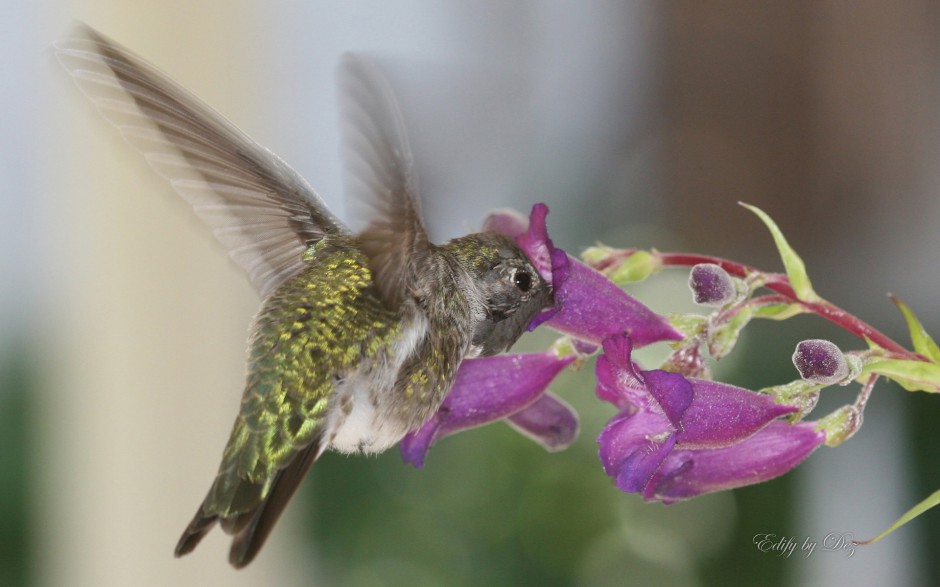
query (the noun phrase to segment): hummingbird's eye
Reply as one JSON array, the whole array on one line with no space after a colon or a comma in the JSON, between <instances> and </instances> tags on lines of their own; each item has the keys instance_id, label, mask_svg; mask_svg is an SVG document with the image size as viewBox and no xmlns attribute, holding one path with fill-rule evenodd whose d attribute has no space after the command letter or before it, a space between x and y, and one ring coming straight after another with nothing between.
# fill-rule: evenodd
<instances>
[{"instance_id":1,"label":"hummingbird's eye","mask_svg":"<svg viewBox=\"0 0 940 587\"><path fill-rule=\"evenodd\" d=\"M532 286L532 277L530 273L524 270L517 270L513 275L513 281L520 291L527 292Z\"/></svg>"}]
</instances>

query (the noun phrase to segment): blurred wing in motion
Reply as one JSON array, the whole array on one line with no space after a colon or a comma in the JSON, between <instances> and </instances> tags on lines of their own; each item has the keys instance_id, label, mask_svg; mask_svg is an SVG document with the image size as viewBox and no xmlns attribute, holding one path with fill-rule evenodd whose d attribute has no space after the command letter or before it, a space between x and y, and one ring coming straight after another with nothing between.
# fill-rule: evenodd
<instances>
[{"instance_id":1,"label":"blurred wing in motion","mask_svg":"<svg viewBox=\"0 0 940 587\"><path fill-rule=\"evenodd\" d=\"M231 256L248 274L250 281L263 298L303 266L302 255L307 246L329 234L348 233L348 229L334 216L305 180L277 156L254 141L188 91L139 58L86 25L79 25L74 36L56 44L55 56L100 111L193 208L199 217L211 227L217 239L227 247Z\"/></svg>"},{"instance_id":2,"label":"blurred wing in motion","mask_svg":"<svg viewBox=\"0 0 940 587\"><path fill-rule=\"evenodd\" d=\"M413 288L416 271L430 246L421 215L417 180L401 114L390 86L374 64L363 57L347 54L341 60L337 73L340 96L340 103L347 198L351 217L362 225L362 246L369 258L374 280L382 298L391 307L397 307Z\"/></svg>"}]
</instances>

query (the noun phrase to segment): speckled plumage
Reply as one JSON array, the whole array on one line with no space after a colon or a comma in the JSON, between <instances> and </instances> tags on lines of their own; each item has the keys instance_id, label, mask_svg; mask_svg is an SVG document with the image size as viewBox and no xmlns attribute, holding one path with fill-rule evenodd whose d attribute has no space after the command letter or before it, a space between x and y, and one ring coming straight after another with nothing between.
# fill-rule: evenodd
<instances>
[{"instance_id":1,"label":"speckled plumage","mask_svg":"<svg viewBox=\"0 0 940 587\"><path fill-rule=\"evenodd\" d=\"M228 532L253 539L234 543L232 561L249 559L263 532L251 526L271 517L258 515L267 508L284 506L303 474L284 480L283 471L311 464L322 451L329 448L345 452L379 452L397 443L406 433L421 426L440 406L464 357L481 353L473 347L473 329L465 326L488 321L488 303L475 284L512 254L517 263L528 264L511 240L498 235L480 234L457 239L441 247L430 247L420 263L429 281L418 281L411 295L394 311L379 297L367 259L356 238L344 236L327 237L310 247L304 256L306 268L283 284L265 302L256 320L250 342L247 382L240 409L215 482L179 545L178 552L190 551L217 519ZM523 313L527 321L551 299L542 283L539 302Z\"/></svg>"},{"instance_id":2,"label":"speckled plumage","mask_svg":"<svg viewBox=\"0 0 940 587\"><path fill-rule=\"evenodd\" d=\"M420 427L439 408L464 357L498 354L512 345L537 313L552 303L551 289L512 239L493 233L472 234L438 246L429 242L421 217L415 176L400 114L386 82L367 61L347 56L340 66L340 84L346 98L344 112L350 198L362 208L362 229L355 233L333 216L309 185L290 167L156 69L88 27L80 26L75 37L56 44L56 57L99 110L196 211L247 274L264 301L251 329L246 383L240 408L215 480L175 548L177 557L190 552L217 523L234 537L229 559L236 568L248 564L256 555L309 468L323 451L380 452L397 443L406 433Z\"/></svg>"}]
</instances>

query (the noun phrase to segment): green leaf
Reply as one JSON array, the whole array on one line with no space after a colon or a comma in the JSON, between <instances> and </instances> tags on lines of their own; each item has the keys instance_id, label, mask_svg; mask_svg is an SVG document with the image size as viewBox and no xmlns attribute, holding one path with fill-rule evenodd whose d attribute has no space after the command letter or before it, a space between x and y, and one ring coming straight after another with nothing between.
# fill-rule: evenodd
<instances>
[{"instance_id":1,"label":"green leaf","mask_svg":"<svg viewBox=\"0 0 940 587\"><path fill-rule=\"evenodd\" d=\"M890 534L905 524L924 513L930 509L940 504L940 490L938 490L916 505L904 514L888 528L878 535L871 539L863 541L854 541L858 545L867 545L878 541Z\"/></svg>"},{"instance_id":2,"label":"green leaf","mask_svg":"<svg viewBox=\"0 0 940 587\"><path fill-rule=\"evenodd\" d=\"M819 296L813 291L812 286L806 271L804 262L788 243L777 225L767 214L757 207L743 203L739 204L757 215L770 231L782 260L788 278L798 299L805 302L820 301Z\"/></svg>"},{"instance_id":3,"label":"green leaf","mask_svg":"<svg viewBox=\"0 0 940 587\"><path fill-rule=\"evenodd\" d=\"M928 358L935 363L940 363L940 348L926 331L923 325L913 312L907 305L894 295L889 295L889 297L897 306L902 313L905 319L910 332L913 347L914 351Z\"/></svg>"},{"instance_id":4,"label":"green leaf","mask_svg":"<svg viewBox=\"0 0 940 587\"><path fill-rule=\"evenodd\" d=\"M872 340L865 334L864 339L870 350L875 351L884 351L883 347L878 344Z\"/></svg>"},{"instance_id":5,"label":"green leaf","mask_svg":"<svg viewBox=\"0 0 940 587\"><path fill-rule=\"evenodd\" d=\"M753 315L754 318L760 318L780 321L788 319L796 315L807 312L803 305L796 303L776 303L763 305L756 309Z\"/></svg>"},{"instance_id":6,"label":"green leaf","mask_svg":"<svg viewBox=\"0 0 940 587\"><path fill-rule=\"evenodd\" d=\"M872 374L878 374L894 381L909 391L940 392L940 365L924 361L893 359L877 359L863 366L861 375Z\"/></svg>"}]
</instances>

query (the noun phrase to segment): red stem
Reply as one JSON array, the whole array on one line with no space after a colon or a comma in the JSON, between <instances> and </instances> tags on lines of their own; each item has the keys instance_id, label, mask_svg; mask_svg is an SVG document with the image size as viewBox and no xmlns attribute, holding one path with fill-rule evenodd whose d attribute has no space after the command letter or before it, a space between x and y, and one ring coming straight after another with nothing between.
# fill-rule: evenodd
<instances>
[{"instance_id":1,"label":"red stem","mask_svg":"<svg viewBox=\"0 0 940 587\"><path fill-rule=\"evenodd\" d=\"M863 340L868 339L887 351L902 358L914 360L926 360L922 357L905 348L889 337L855 316L828 301L806 302L798 299L787 277L781 273L764 274L767 278L764 287L776 292L792 302L798 303L808 310L826 319ZM725 259L706 255L679 253L658 253L658 257L663 266L693 266L700 263L715 263L732 275L743 278L755 273L760 273L757 269Z\"/></svg>"}]
</instances>

